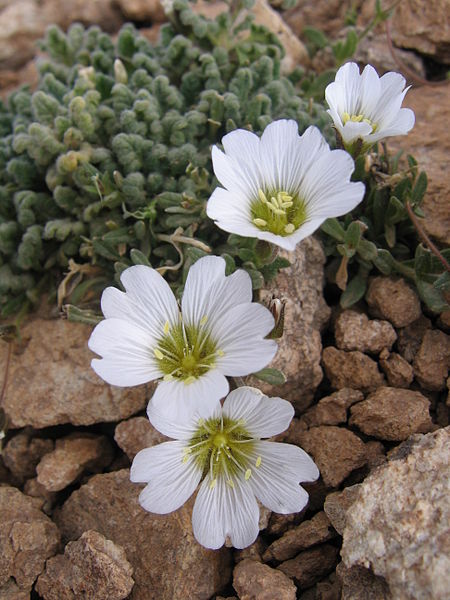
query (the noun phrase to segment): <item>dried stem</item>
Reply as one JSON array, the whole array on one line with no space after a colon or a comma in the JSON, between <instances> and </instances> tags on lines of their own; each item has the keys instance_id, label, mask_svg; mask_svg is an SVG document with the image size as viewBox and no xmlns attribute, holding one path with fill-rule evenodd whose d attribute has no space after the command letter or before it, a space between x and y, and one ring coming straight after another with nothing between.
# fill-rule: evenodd
<instances>
[{"instance_id":1,"label":"dried stem","mask_svg":"<svg viewBox=\"0 0 450 600\"><path fill-rule=\"evenodd\" d=\"M409 201L406 201L406 208L409 216L420 237L424 243L429 249L440 261L448 272L450 272L450 265L435 245L430 239L426 233L414 212Z\"/></svg>"},{"instance_id":2,"label":"dried stem","mask_svg":"<svg viewBox=\"0 0 450 600\"><path fill-rule=\"evenodd\" d=\"M0 405L3 405L3 402L6 391L8 379L10 362L11 360L13 342L9 342L8 345L7 355L5 367L4 372L4 376L1 389L0 396Z\"/></svg>"}]
</instances>

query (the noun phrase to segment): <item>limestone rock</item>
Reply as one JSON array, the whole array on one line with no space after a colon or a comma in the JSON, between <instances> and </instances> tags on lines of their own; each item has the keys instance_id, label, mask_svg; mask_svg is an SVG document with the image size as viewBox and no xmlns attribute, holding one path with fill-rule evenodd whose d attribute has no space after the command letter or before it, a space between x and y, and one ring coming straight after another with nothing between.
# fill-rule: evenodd
<instances>
[{"instance_id":1,"label":"limestone rock","mask_svg":"<svg viewBox=\"0 0 450 600\"><path fill-rule=\"evenodd\" d=\"M6 445L3 451L3 460L8 469L20 480L31 478L36 475L36 466L44 455L53 450L54 445L53 440L36 437L32 437L32 433L28 431L23 431L12 437Z\"/></svg>"},{"instance_id":2,"label":"limestone rock","mask_svg":"<svg viewBox=\"0 0 450 600\"><path fill-rule=\"evenodd\" d=\"M57 440L55 450L45 455L37 466L37 482L50 492L60 491L78 479L85 470L94 473L101 471L110 463L113 457L113 452L111 444L106 436L98 436L86 433L75 433Z\"/></svg>"},{"instance_id":3,"label":"limestone rock","mask_svg":"<svg viewBox=\"0 0 450 600\"><path fill-rule=\"evenodd\" d=\"M366 355L358 351L346 352L330 346L323 350L322 358L325 372L333 389L349 388L358 389L364 391L369 391L375 389L384 384L384 376L379 372L377 363Z\"/></svg>"},{"instance_id":4,"label":"limestone rock","mask_svg":"<svg viewBox=\"0 0 450 600\"><path fill-rule=\"evenodd\" d=\"M90 362L93 356L86 345L91 331L89 327L62 320L35 319L22 327L21 332L23 339L30 339L22 354L13 355L10 367L9 383L3 402L3 407L10 420L10 427L15 428L29 425L39 428L66 423L77 425L88 425L99 422L117 421L128 417L145 407L150 396L151 386L140 386L132 388L120 388L108 385L99 378L90 367ZM0 345L0 373L6 359L6 344Z\"/></svg>"},{"instance_id":5,"label":"limestone rock","mask_svg":"<svg viewBox=\"0 0 450 600\"><path fill-rule=\"evenodd\" d=\"M389 590L389 587L384 579L375 575L369 570L363 567L356 566L347 569L342 561L337 567L336 572L342 583L342 593L341 600L391 600L392 597Z\"/></svg>"},{"instance_id":6,"label":"limestone rock","mask_svg":"<svg viewBox=\"0 0 450 600\"><path fill-rule=\"evenodd\" d=\"M347 409L356 402L363 400L364 396L359 390L354 390L350 388L344 388L322 399L302 416L302 420L310 427L322 425L336 425L347 422Z\"/></svg>"},{"instance_id":7,"label":"limestone rock","mask_svg":"<svg viewBox=\"0 0 450 600\"><path fill-rule=\"evenodd\" d=\"M336 531L342 536L346 522L346 517L349 507L355 502L362 484L357 484L355 485L346 487L342 491L330 493L326 499L324 505L324 511Z\"/></svg>"},{"instance_id":8,"label":"limestone rock","mask_svg":"<svg viewBox=\"0 0 450 600\"><path fill-rule=\"evenodd\" d=\"M370 470L386 462L386 451L384 445L380 442L376 440L370 440L365 443L365 448L367 461L367 465Z\"/></svg>"},{"instance_id":9,"label":"limestone rock","mask_svg":"<svg viewBox=\"0 0 450 600\"><path fill-rule=\"evenodd\" d=\"M416 435L405 444L405 455L389 462L371 473L362 484L358 497L349 509L343 539L342 558L347 567L358 565L371 568L375 574L384 577L388 583L393 597L399 600L410 600L447 599L450 586L450 488L448 473L448 465L450 461L450 427L425 435Z\"/></svg>"},{"instance_id":10,"label":"limestone rock","mask_svg":"<svg viewBox=\"0 0 450 600\"><path fill-rule=\"evenodd\" d=\"M410 364L399 354L394 352L392 353L387 352L383 354L383 351L380 355L379 364L386 376L389 386L401 388L408 388L414 378L414 372Z\"/></svg>"},{"instance_id":11,"label":"limestone rock","mask_svg":"<svg viewBox=\"0 0 450 600\"><path fill-rule=\"evenodd\" d=\"M40 502L40 507L42 511L48 515L52 513L53 507L57 499L58 494L55 492L48 491L44 486L39 483L36 477L35 478L29 479L25 482L23 490L25 494L34 498Z\"/></svg>"},{"instance_id":12,"label":"limestone rock","mask_svg":"<svg viewBox=\"0 0 450 600\"><path fill-rule=\"evenodd\" d=\"M292 581L283 573L268 566L252 560L247 559L238 563L234 570L233 577L233 586L237 592L240 600L273 600L275 597L278 600L296 600L296 588Z\"/></svg>"},{"instance_id":13,"label":"limestone rock","mask_svg":"<svg viewBox=\"0 0 450 600\"><path fill-rule=\"evenodd\" d=\"M448 199L450 192L450 179L448 175L447 162L450 150L450 138L441 124L450 120L450 106L448 84L441 87L413 87L406 96L403 105L414 110L416 118L415 126L407 136L400 136L388 144L394 154L401 148L414 156L423 170L427 173L428 185L422 206L425 217L421 222L426 232L444 245L450 245L450 213L448 205ZM437 19L443 22L441 14L435 13ZM449 4L444 0L440 0L444 4ZM421 12L416 15L421 19Z\"/></svg>"},{"instance_id":14,"label":"limestone rock","mask_svg":"<svg viewBox=\"0 0 450 600\"><path fill-rule=\"evenodd\" d=\"M366 399L351 408L351 416L349 424L357 426L363 433L383 440L400 441L406 440L412 433L424 433L430 431L432 424L429 412L429 400L419 392L397 388L383 387L370 394Z\"/></svg>"},{"instance_id":15,"label":"limestone rock","mask_svg":"<svg viewBox=\"0 0 450 600\"><path fill-rule=\"evenodd\" d=\"M135 584L130 596L131 600L202 600L215 594L228 582L230 573L230 550L226 548L216 551L207 550L198 544L193 537L191 523L192 500L173 514L157 515L146 512L138 503L138 497L142 487L129 482L129 469L94 476L83 486L72 494L55 517L66 540L77 540L85 530L93 529L123 548L133 568Z\"/></svg>"},{"instance_id":16,"label":"limestone rock","mask_svg":"<svg viewBox=\"0 0 450 600\"><path fill-rule=\"evenodd\" d=\"M13 579L11 577L5 585L0 585L0 600L30 600L30 590L26 590L20 589Z\"/></svg>"},{"instance_id":17,"label":"limestone rock","mask_svg":"<svg viewBox=\"0 0 450 600\"><path fill-rule=\"evenodd\" d=\"M372 314L376 317L388 320L396 327L404 327L411 324L421 316L420 301L416 292L406 283L404 279L389 277L376 277L371 280L366 296L366 299Z\"/></svg>"},{"instance_id":18,"label":"limestone rock","mask_svg":"<svg viewBox=\"0 0 450 600\"><path fill-rule=\"evenodd\" d=\"M284 335L279 342L279 349L270 366L280 369L286 374L287 382L282 386L277 387L252 379L250 384L258 387L269 396L280 396L291 401L296 409L301 412L310 405L315 391L323 377L320 361L322 348L320 330L328 320L330 311L323 297L323 282L324 278L323 267L325 258L321 244L312 236L300 243L293 253L279 253L289 259L292 266L281 271L269 290L262 291L261 298L263 302L269 300L272 294L279 298L286 299Z\"/></svg>"},{"instance_id":19,"label":"limestone rock","mask_svg":"<svg viewBox=\"0 0 450 600\"><path fill-rule=\"evenodd\" d=\"M290 577L293 578L298 587L302 589L310 587L333 570L336 564L339 553L338 549L329 544L324 544L314 548L310 549L300 553L299 555L292 559L281 563L277 568Z\"/></svg>"},{"instance_id":20,"label":"limestone rock","mask_svg":"<svg viewBox=\"0 0 450 600\"><path fill-rule=\"evenodd\" d=\"M23 494L18 489L8 486L0 486L0 587L8 583L10 577L14 578L16 584L22 590L29 591L36 578L43 570L46 559L54 555L57 551L59 543L59 533L55 524L37 508L34 499Z\"/></svg>"},{"instance_id":21,"label":"limestone rock","mask_svg":"<svg viewBox=\"0 0 450 600\"><path fill-rule=\"evenodd\" d=\"M234 560L236 564L241 561L246 559L250 559L254 561L262 562L262 556L266 549L267 545L260 535L258 536L254 543L249 546L243 549L235 550L234 555Z\"/></svg>"},{"instance_id":22,"label":"limestone rock","mask_svg":"<svg viewBox=\"0 0 450 600\"><path fill-rule=\"evenodd\" d=\"M450 336L439 330L430 330L425 332L422 343L416 356L413 364L414 374L418 382L424 389L432 391L439 391L445 389L448 373L450 366Z\"/></svg>"},{"instance_id":23,"label":"limestone rock","mask_svg":"<svg viewBox=\"0 0 450 600\"><path fill-rule=\"evenodd\" d=\"M418 53L430 56L438 62L450 64L450 52L449 48L450 34L450 8L447 0L407 0L400 3L393 14L392 38L397 46L414 49Z\"/></svg>"},{"instance_id":24,"label":"limestone rock","mask_svg":"<svg viewBox=\"0 0 450 600\"><path fill-rule=\"evenodd\" d=\"M297 35L302 36L303 30L307 25L316 28L330 36L332 40L336 38L344 27L349 5L341 0L299 0L296 4L294 8L284 12L284 18ZM364 3L362 0L357 0L352 6L356 9L360 9Z\"/></svg>"},{"instance_id":25,"label":"limestone rock","mask_svg":"<svg viewBox=\"0 0 450 600\"><path fill-rule=\"evenodd\" d=\"M117 425L114 434L114 438L119 447L126 453L131 461L137 453L142 449L161 443L169 439L154 428L146 417L133 417L133 418L123 421Z\"/></svg>"},{"instance_id":26,"label":"limestone rock","mask_svg":"<svg viewBox=\"0 0 450 600\"><path fill-rule=\"evenodd\" d=\"M366 456L364 444L359 437L349 430L333 426L320 426L309 429L301 435L301 447L312 456L319 469L323 482L330 487L336 487L354 470L366 464Z\"/></svg>"},{"instance_id":27,"label":"limestone rock","mask_svg":"<svg viewBox=\"0 0 450 600\"><path fill-rule=\"evenodd\" d=\"M431 321L422 315L421 317L406 327L399 329L398 333L397 348L404 359L410 363L412 363L422 343L423 338L427 330L431 328Z\"/></svg>"},{"instance_id":28,"label":"limestone rock","mask_svg":"<svg viewBox=\"0 0 450 600\"><path fill-rule=\"evenodd\" d=\"M338 315L335 324L335 332L336 344L339 349L350 351L355 350L377 354L385 348L390 349L397 338L397 335L391 324L387 321L371 320L363 313L359 313L353 310L345 310Z\"/></svg>"},{"instance_id":29,"label":"limestone rock","mask_svg":"<svg viewBox=\"0 0 450 600\"><path fill-rule=\"evenodd\" d=\"M122 548L95 531L85 531L79 540L67 543L63 555L57 555L47 561L45 570L39 577L36 587L37 592L46 600L76 600L80 598L87 600L121 600L128 597L134 584L132 577L133 570Z\"/></svg>"},{"instance_id":30,"label":"limestone rock","mask_svg":"<svg viewBox=\"0 0 450 600\"><path fill-rule=\"evenodd\" d=\"M282 561L292 558L302 550L329 540L336 536L336 535L326 514L323 511L318 513L310 520L305 521L296 527L288 531L280 538L274 541L267 549L263 556L263 561L268 562L273 560Z\"/></svg>"}]
</instances>

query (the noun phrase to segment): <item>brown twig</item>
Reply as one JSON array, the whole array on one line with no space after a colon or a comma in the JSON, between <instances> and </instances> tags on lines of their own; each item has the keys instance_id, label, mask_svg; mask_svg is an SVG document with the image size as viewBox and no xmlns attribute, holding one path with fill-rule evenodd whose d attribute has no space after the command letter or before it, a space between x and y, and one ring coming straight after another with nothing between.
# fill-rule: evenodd
<instances>
[{"instance_id":1,"label":"brown twig","mask_svg":"<svg viewBox=\"0 0 450 600\"><path fill-rule=\"evenodd\" d=\"M4 378L2 384L0 395L0 405L2 405L6 391L7 384L8 380L9 369L11 356L12 354L12 350L13 342L9 342L8 345L7 356L6 363L4 371Z\"/></svg>"},{"instance_id":2,"label":"brown twig","mask_svg":"<svg viewBox=\"0 0 450 600\"><path fill-rule=\"evenodd\" d=\"M400 59L395 50L392 40L389 23L388 19L385 23L385 28L388 47L392 56L392 57L402 72L408 76L411 80L421 85L430 86L439 86L448 85L449 81L430 81L425 79L421 77L415 73Z\"/></svg>"},{"instance_id":3,"label":"brown twig","mask_svg":"<svg viewBox=\"0 0 450 600\"><path fill-rule=\"evenodd\" d=\"M434 244L430 239L423 228L417 217L414 213L409 200L406 203L406 208L409 216L420 237L424 243L429 249L440 261L448 272L450 272L450 265L445 258Z\"/></svg>"}]
</instances>

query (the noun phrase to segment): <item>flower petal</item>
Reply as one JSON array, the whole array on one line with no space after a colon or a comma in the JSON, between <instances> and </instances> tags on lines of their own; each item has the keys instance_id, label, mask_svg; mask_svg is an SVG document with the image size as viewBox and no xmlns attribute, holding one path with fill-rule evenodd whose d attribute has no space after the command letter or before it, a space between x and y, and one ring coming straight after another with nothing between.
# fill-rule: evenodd
<instances>
[{"instance_id":1,"label":"flower petal","mask_svg":"<svg viewBox=\"0 0 450 600\"><path fill-rule=\"evenodd\" d=\"M152 420L152 424L163 434L173 437L181 424L192 422L196 415L200 415L204 418L215 411L220 404L220 400L228 393L229 385L224 375L217 369L212 369L191 383L187 384L180 380L164 381L160 382L151 399L152 407L168 422L173 423L165 428L162 420L157 422Z\"/></svg>"},{"instance_id":2,"label":"flower petal","mask_svg":"<svg viewBox=\"0 0 450 600\"><path fill-rule=\"evenodd\" d=\"M158 378L162 375L152 356L151 349L155 343L151 334L130 322L114 318L108 318L101 322L94 328L88 343L90 349L104 358L100 359L93 359L91 365L95 372L109 384L125 387L142 384Z\"/></svg>"},{"instance_id":3,"label":"flower petal","mask_svg":"<svg viewBox=\"0 0 450 600\"><path fill-rule=\"evenodd\" d=\"M265 340L264 337L274 328L274 318L268 309L257 303L245 303L234 307L225 313L222 317L212 324L211 334L217 342L218 349L224 353L223 357L217 359L217 368L226 375L235 376L243 376L259 370L266 366L273 358L277 350L277 343L273 340Z\"/></svg>"},{"instance_id":4,"label":"flower petal","mask_svg":"<svg viewBox=\"0 0 450 600\"><path fill-rule=\"evenodd\" d=\"M202 471L197 465L193 458L186 455L183 451L185 444L179 441L170 441L140 451L133 460L130 473L131 482L148 483L139 496L139 502L145 510L159 514L166 514L176 510L186 502L193 493L200 482Z\"/></svg>"},{"instance_id":5,"label":"flower petal","mask_svg":"<svg viewBox=\"0 0 450 600\"><path fill-rule=\"evenodd\" d=\"M154 337L159 338L167 320L171 325L178 323L179 317L179 309L174 295L168 284L156 270L143 265L138 265L127 268L121 275L121 281L126 290L126 294L112 288L107 288L102 297L102 309L106 318L117 317L135 323L148 330Z\"/></svg>"},{"instance_id":6,"label":"flower petal","mask_svg":"<svg viewBox=\"0 0 450 600\"><path fill-rule=\"evenodd\" d=\"M198 542L207 548L218 549L224 544L227 536L229 536L234 547L240 549L247 547L254 542L259 532L258 522L259 518L259 509L254 495L248 483L241 478L235 478L233 487L226 483L225 478L219 478L215 486L211 488L211 480L208 474L203 482L198 493L193 510L192 521L194 535Z\"/></svg>"},{"instance_id":7,"label":"flower petal","mask_svg":"<svg viewBox=\"0 0 450 600\"><path fill-rule=\"evenodd\" d=\"M185 285L182 301L182 312L184 322L189 325L199 325L204 318L206 327L210 327L211 323L221 318L223 314L231 308L239 304L251 302L252 298L252 286L250 276L243 270L238 270L229 276L225 276L225 260L217 256L208 256L200 259L190 268Z\"/></svg>"},{"instance_id":8,"label":"flower petal","mask_svg":"<svg viewBox=\"0 0 450 600\"><path fill-rule=\"evenodd\" d=\"M248 480L256 496L263 505L275 512L285 514L302 511L308 500L308 494L299 486L299 482L306 481L315 481L319 476L319 472L314 462L302 449L290 444L261 441L256 443L252 459L254 465L251 476Z\"/></svg>"},{"instance_id":9,"label":"flower petal","mask_svg":"<svg viewBox=\"0 0 450 600\"><path fill-rule=\"evenodd\" d=\"M232 391L225 400L223 406L223 414L234 420L238 420L242 419L245 423L244 427L249 432L252 437L259 438L267 438L279 434L287 429L294 415L294 409L291 403L278 397L270 398L264 395L258 389L244 386Z\"/></svg>"}]
</instances>

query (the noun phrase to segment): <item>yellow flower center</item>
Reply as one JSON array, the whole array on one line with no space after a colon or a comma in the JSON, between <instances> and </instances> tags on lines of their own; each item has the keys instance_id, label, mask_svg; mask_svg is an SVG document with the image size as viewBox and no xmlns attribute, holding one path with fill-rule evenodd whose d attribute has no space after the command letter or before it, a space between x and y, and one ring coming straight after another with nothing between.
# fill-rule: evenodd
<instances>
[{"instance_id":1,"label":"yellow flower center","mask_svg":"<svg viewBox=\"0 0 450 600\"><path fill-rule=\"evenodd\" d=\"M350 115L349 113L345 112L344 112L342 117L342 121L344 125L349 121L354 122L364 122L368 124L372 127L372 131L371 134L375 132L377 128L377 124L367 118L365 118L363 114L354 114Z\"/></svg>"},{"instance_id":2,"label":"yellow flower center","mask_svg":"<svg viewBox=\"0 0 450 600\"><path fill-rule=\"evenodd\" d=\"M258 189L258 197L251 205L251 212L252 222L262 231L267 231L284 237L290 235L300 227L306 220L306 206L304 201L299 198L297 194L291 194L284 190L271 192L265 192L261 189Z\"/></svg>"}]
</instances>

